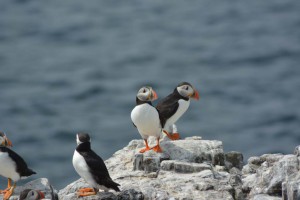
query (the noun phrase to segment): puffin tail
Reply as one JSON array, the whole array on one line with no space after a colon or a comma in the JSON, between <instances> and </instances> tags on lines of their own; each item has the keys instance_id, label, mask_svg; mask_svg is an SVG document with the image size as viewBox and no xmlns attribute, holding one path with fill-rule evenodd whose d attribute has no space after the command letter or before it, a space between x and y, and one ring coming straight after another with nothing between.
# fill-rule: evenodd
<instances>
[{"instance_id":1,"label":"puffin tail","mask_svg":"<svg viewBox=\"0 0 300 200\"><path fill-rule=\"evenodd\" d=\"M113 189L118 192L120 191L119 187L117 187L121 185L117 183L112 180L111 181L109 184L109 186L112 190Z\"/></svg>"},{"instance_id":2,"label":"puffin tail","mask_svg":"<svg viewBox=\"0 0 300 200\"><path fill-rule=\"evenodd\" d=\"M27 168L27 169L24 173L23 175L27 177L32 175L37 173L31 169Z\"/></svg>"}]
</instances>

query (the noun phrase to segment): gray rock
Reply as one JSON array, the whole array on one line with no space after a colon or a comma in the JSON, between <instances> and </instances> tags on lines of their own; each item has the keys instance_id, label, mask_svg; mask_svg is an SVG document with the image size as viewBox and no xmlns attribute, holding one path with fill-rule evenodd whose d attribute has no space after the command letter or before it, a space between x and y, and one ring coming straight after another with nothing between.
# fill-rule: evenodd
<instances>
[{"instance_id":1,"label":"gray rock","mask_svg":"<svg viewBox=\"0 0 300 200\"><path fill-rule=\"evenodd\" d=\"M300 198L300 175L298 174L297 176L293 177L290 178L282 183L282 191L283 189L282 195L284 200L299 200Z\"/></svg>"},{"instance_id":2,"label":"gray rock","mask_svg":"<svg viewBox=\"0 0 300 200\"><path fill-rule=\"evenodd\" d=\"M212 166L204 163L189 163L181 161L167 160L169 161L163 161L161 164L161 170L171 171L173 170L178 173L193 173L198 172L209 169L210 170L211 170Z\"/></svg>"},{"instance_id":3,"label":"gray rock","mask_svg":"<svg viewBox=\"0 0 300 200\"><path fill-rule=\"evenodd\" d=\"M299 187L300 183L299 166L300 159L298 154L293 155L269 154L249 158L247 165L243 166L243 157L241 153L237 152L231 152L224 154L221 141L213 141L203 140L198 137L191 137L183 140L171 141L166 137L160 142L164 153L156 153L151 150L143 154L138 151L145 146L143 140L133 140L125 147L117 152L105 162L113 180L120 184L121 192L101 192L97 195L85 199L169 199L174 199L184 200L182 199L217 200L221 199L240 200L248 199L255 200L278 200L282 198L286 200L299 200ZM89 187L83 180L79 179L66 187L59 192L60 199L65 200L77 199L76 192L80 187ZM149 139L149 146L157 145L155 139Z\"/></svg>"},{"instance_id":4,"label":"gray rock","mask_svg":"<svg viewBox=\"0 0 300 200\"><path fill-rule=\"evenodd\" d=\"M142 192L139 192L133 189L129 189L129 190L122 191L117 197L119 198L117 199L124 200L143 200L144 198L144 196Z\"/></svg>"},{"instance_id":5,"label":"gray rock","mask_svg":"<svg viewBox=\"0 0 300 200\"><path fill-rule=\"evenodd\" d=\"M231 175L225 171L216 171L213 164L218 164L224 168L224 155L222 146L222 142L202 140L198 137L192 137L185 140L171 141L165 137L161 142L161 147L164 153L156 153L151 150L143 154L139 153L140 148L144 148L144 144L142 140L133 140L124 148L118 151L109 159L105 161L108 169L113 180L120 184L121 192L108 194L101 192L92 199L100 199L103 194L107 195L112 199L203 199L207 200L212 199L233 199L232 194L234 190L232 186L227 184ZM76 191L81 187L87 187L83 180L79 179L66 187L59 192L59 195L62 200L71 200L76 198ZM149 146L157 145L155 139L149 139ZM210 186L205 186L208 181Z\"/></svg>"},{"instance_id":6,"label":"gray rock","mask_svg":"<svg viewBox=\"0 0 300 200\"><path fill-rule=\"evenodd\" d=\"M206 162L210 162L214 165L224 165L224 156L222 142L220 141L198 140L199 139L193 140L191 138L188 140L179 140L175 141L165 140L161 142L162 149L163 149L165 154L169 155L170 160L178 160L182 161L199 163Z\"/></svg>"},{"instance_id":7,"label":"gray rock","mask_svg":"<svg viewBox=\"0 0 300 200\"><path fill-rule=\"evenodd\" d=\"M159 154L151 150L152 151L145 152L144 154L140 153L137 153L135 156L133 163L133 170L143 170L148 173L158 171L160 168L160 164L163 160L167 160L170 159L168 155L163 153L159 153Z\"/></svg>"},{"instance_id":8,"label":"gray rock","mask_svg":"<svg viewBox=\"0 0 300 200\"><path fill-rule=\"evenodd\" d=\"M244 166L243 172L243 176L242 180L243 184L242 188L245 194L249 193L249 197L252 198L259 194L264 194L272 196L282 196L282 194L286 195L294 195L299 191L294 189L294 184L297 185L297 181L300 180L299 178L295 178L299 172L299 163L298 159L296 155L267 154L260 157L253 157L248 159L248 165ZM285 182L286 189L287 190L283 191L283 184ZM249 168L253 169L254 173L250 173L253 172L249 170Z\"/></svg>"},{"instance_id":9,"label":"gray rock","mask_svg":"<svg viewBox=\"0 0 300 200\"><path fill-rule=\"evenodd\" d=\"M294 154L299 157L300 155L300 145L296 147L295 146Z\"/></svg>"},{"instance_id":10,"label":"gray rock","mask_svg":"<svg viewBox=\"0 0 300 200\"><path fill-rule=\"evenodd\" d=\"M234 151L230 151L232 152L225 153L225 166L229 169L233 168L233 167L237 168L241 170L243 167L243 157L242 153Z\"/></svg>"},{"instance_id":11,"label":"gray rock","mask_svg":"<svg viewBox=\"0 0 300 200\"><path fill-rule=\"evenodd\" d=\"M259 194L257 195L256 195L252 198L249 200L281 200L281 198L279 197L272 196L264 194Z\"/></svg>"}]
</instances>

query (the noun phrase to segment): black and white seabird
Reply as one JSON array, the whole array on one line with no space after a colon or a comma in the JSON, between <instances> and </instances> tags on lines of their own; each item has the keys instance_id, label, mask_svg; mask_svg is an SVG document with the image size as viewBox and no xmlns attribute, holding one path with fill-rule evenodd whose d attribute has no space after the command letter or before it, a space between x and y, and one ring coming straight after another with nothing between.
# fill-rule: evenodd
<instances>
[{"instance_id":1,"label":"black and white seabird","mask_svg":"<svg viewBox=\"0 0 300 200\"><path fill-rule=\"evenodd\" d=\"M90 136L86 133L79 133L76 135L77 147L74 152L73 159L73 165L76 171L92 188L83 188L78 191L78 196L88 196L97 194L100 189L106 191L112 189L116 191L120 191L118 187L120 185L112 180L105 164L101 157L96 154L91 148L91 143Z\"/></svg>"},{"instance_id":2,"label":"black and white seabird","mask_svg":"<svg viewBox=\"0 0 300 200\"><path fill-rule=\"evenodd\" d=\"M146 147L145 148L140 150L141 153L143 153L151 149L152 149L157 152L162 152L162 150L159 144L159 141L162 129L160 124L159 115L159 114L156 108L152 106L151 100L153 102L156 98L157 100L157 95L155 91L150 87L149 86L145 86L140 89L137 94L136 99L136 105L134 109L132 110L131 114L131 118L134 125L138 130L138 131L144 140L145 142ZM157 141L157 145L155 147L151 148L149 147L148 142L148 136L152 136L156 137Z\"/></svg>"},{"instance_id":3,"label":"black and white seabird","mask_svg":"<svg viewBox=\"0 0 300 200\"><path fill-rule=\"evenodd\" d=\"M190 98L195 98L193 99L199 100L199 94L198 92L190 83L186 82L182 82L174 89L173 93L169 94L168 96L164 98L159 101L156 107L159 113L160 121L163 131L170 139L175 140L180 138L178 137L180 137L178 133L171 133L173 126L178 119L185 113L189 106L190 102Z\"/></svg>"},{"instance_id":4,"label":"black and white seabird","mask_svg":"<svg viewBox=\"0 0 300 200\"><path fill-rule=\"evenodd\" d=\"M38 190L28 189L23 190L20 194L19 199L20 200L40 200L45 198L45 194L42 192Z\"/></svg>"},{"instance_id":5,"label":"black and white seabird","mask_svg":"<svg viewBox=\"0 0 300 200\"><path fill-rule=\"evenodd\" d=\"M0 191L0 194L4 194L3 200L7 200L11 196L16 186L16 182L20 180L22 177L22 179L30 176L37 173L30 169L29 169L26 163L21 156L20 156L16 153L7 147L12 146L11 143L3 132L0 132L0 175L4 177L8 178L8 185L6 189ZM12 185L12 181L14 182Z\"/></svg>"}]
</instances>

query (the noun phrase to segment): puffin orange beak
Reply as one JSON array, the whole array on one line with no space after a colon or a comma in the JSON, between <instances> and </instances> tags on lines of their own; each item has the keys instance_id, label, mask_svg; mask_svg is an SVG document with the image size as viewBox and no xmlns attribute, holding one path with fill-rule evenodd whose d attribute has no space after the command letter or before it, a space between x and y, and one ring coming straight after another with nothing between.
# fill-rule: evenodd
<instances>
[{"instance_id":1,"label":"puffin orange beak","mask_svg":"<svg viewBox=\"0 0 300 200\"><path fill-rule=\"evenodd\" d=\"M39 199L44 199L45 198L45 194L43 192L39 191L38 190L39 195Z\"/></svg>"},{"instance_id":2,"label":"puffin orange beak","mask_svg":"<svg viewBox=\"0 0 300 200\"><path fill-rule=\"evenodd\" d=\"M153 89L151 93L152 99L152 100L156 100L158 98L157 94Z\"/></svg>"},{"instance_id":3,"label":"puffin orange beak","mask_svg":"<svg viewBox=\"0 0 300 200\"><path fill-rule=\"evenodd\" d=\"M12 147L12 143L5 135L5 146Z\"/></svg>"},{"instance_id":4,"label":"puffin orange beak","mask_svg":"<svg viewBox=\"0 0 300 200\"><path fill-rule=\"evenodd\" d=\"M199 100L200 99L199 92L195 89L194 88L194 92L191 97L197 100Z\"/></svg>"}]
</instances>

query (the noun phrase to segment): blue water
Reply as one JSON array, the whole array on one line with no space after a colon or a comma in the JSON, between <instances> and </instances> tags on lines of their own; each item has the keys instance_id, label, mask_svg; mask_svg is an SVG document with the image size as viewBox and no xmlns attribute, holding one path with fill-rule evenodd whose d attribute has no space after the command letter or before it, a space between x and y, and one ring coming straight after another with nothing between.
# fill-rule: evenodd
<instances>
[{"instance_id":1,"label":"blue water","mask_svg":"<svg viewBox=\"0 0 300 200\"><path fill-rule=\"evenodd\" d=\"M141 139L131 122L130 113L135 104L135 94L142 85L152 85L160 98L170 93L179 82L186 81L191 83L199 90L201 97L200 102L192 101L189 109L177 124L182 137L198 135L206 139L222 140L225 151L241 151L245 157L267 153L292 153L295 146L300 144L300 1L288 0L263 1L259 0L245 1L156 1L108 1L56 0L48 1L11 0L0 2L0 129L5 132L13 142L14 148L38 174L31 178L48 177L55 188L60 189L78 178L71 161L75 145L75 134L81 130L91 134L93 149L106 160L115 152L125 146L133 139ZM5 188L6 180L0 177L0 188Z\"/></svg>"}]
</instances>

